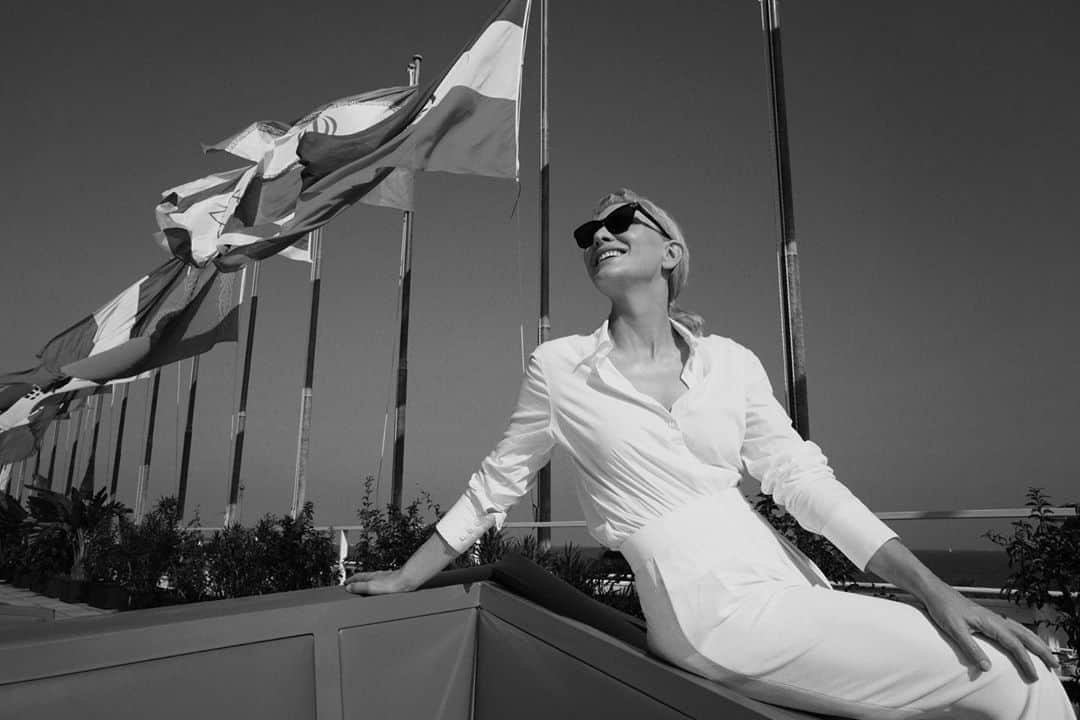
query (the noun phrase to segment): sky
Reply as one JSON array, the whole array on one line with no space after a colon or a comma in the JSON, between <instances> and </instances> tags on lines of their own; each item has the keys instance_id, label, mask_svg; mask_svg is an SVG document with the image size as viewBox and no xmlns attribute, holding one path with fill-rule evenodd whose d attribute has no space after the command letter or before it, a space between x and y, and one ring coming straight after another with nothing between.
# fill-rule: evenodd
<instances>
[{"instance_id":1,"label":"sky","mask_svg":"<svg viewBox=\"0 0 1080 720\"><path fill-rule=\"evenodd\" d=\"M1071 90L1080 69L1075 2L855 2L783 2L781 16L795 223L801 265L811 434L843 481L874 511L1022 506L1028 486L1042 487L1059 503L1080 501L1075 464L1080 346L1074 322L1076 272L1080 102ZM423 54L422 79L441 73L496 7L496 0L334 2L278 8L245 0L226 3L194 1L168 8L148 3L18 3L7 10L0 32L0 134L7 139L0 205L0 370L26 369L47 340L110 299L166 258L152 240L154 206L166 188L241 164L200 150L258 119L293 120L330 99L406 82L410 56ZM777 213L759 6L754 0L667 3L550 1L551 308L553 336L592 332L608 309L588 281L570 233L607 191L627 186L656 200L682 222L694 267L681 304L706 316L707 331L736 339L759 354L781 399L784 392L776 271ZM521 377L521 337L528 351L536 342L539 287L538 211L539 2L528 30L520 144L521 182L435 173L417 177L404 498L424 492L446 510L505 428ZM355 524L365 476L379 475L379 503L389 501L391 444L382 451L384 416L392 391L401 213L357 205L326 228L308 489L319 524ZM309 305L308 266L276 258L263 262L243 476L243 521L289 511ZM202 360L188 505L206 525L219 525L227 498L230 412L235 401L236 345L226 343ZM176 402L178 369L164 370L149 488L151 499L176 492L181 415ZM909 547L994 548L980 534L1008 521L892 522ZM145 382L133 388L120 477L120 499L132 506L144 440ZM582 519L572 489L574 469L560 450L553 461L553 519ZM583 531L555 531L553 540L591 543ZM513 510L509 520L531 520L531 498Z\"/></svg>"}]
</instances>

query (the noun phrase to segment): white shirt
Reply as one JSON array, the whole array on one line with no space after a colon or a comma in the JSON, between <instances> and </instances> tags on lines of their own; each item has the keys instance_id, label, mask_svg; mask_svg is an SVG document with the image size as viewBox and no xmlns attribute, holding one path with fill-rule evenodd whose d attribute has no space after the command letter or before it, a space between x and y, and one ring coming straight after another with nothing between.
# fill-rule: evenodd
<instances>
[{"instance_id":1,"label":"white shirt","mask_svg":"<svg viewBox=\"0 0 1080 720\"><path fill-rule=\"evenodd\" d=\"M802 440L775 396L761 362L748 348L722 336L696 337L674 320L671 325L686 339L690 351L681 377L688 389L669 410L652 397L638 391L616 368L608 356L614 347L606 321L594 334L569 336L541 344L531 355L517 402L503 438L473 474L464 493L437 524L437 532L456 550L463 553L488 527L502 528L508 509L532 489L536 472L547 463L556 443L566 449L579 472L574 484L591 537L612 550L650 521L699 497L737 486L744 470L761 482L762 490L793 515L802 526L831 540L861 571L883 542L897 535L837 480L817 444Z\"/></svg>"}]
</instances>

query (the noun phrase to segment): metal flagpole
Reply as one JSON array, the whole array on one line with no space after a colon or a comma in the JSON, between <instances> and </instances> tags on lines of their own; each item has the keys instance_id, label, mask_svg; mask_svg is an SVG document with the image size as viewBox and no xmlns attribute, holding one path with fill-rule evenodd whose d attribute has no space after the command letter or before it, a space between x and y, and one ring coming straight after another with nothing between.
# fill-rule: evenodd
<instances>
[{"instance_id":1,"label":"metal flagpole","mask_svg":"<svg viewBox=\"0 0 1080 720\"><path fill-rule=\"evenodd\" d=\"M37 485L38 469L40 461L41 449L40 446L38 450L35 454L35 459L34 468L29 483L27 481L25 477L21 480L17 496L17 499L20 504L22 503L26 494L27 485Z\"/></svg>"},{"instance_id":2,"label":"metal flagpole","mask_svg":"<svg viewBox=\"0 0 1080 720\"><path fill-rule=\"evenodd\" d=\"M36 485L37 483L37 478L40 470L41 456L44 443L40 443L38 447L35 457L33 472L31 479L32 483Z\"/></svg>"},{"instance_id":3,"label":"metal flagpole","mask_svg":"<svg viewBox=\"0 0 1080 720\"><path fill-rule=\"evenodd\" d=\"M398 352L398 365L395 410L395 435L392 468L391 504L396 508L401 508L403 491L403 473L405 442L407 390L407 380L408 368L407 363L408 337L411 291L411 270L413 214L410 210L403 213L401 254L399 270L400 306L400 322ZM421 55L414 55L408 69L410 86L418 86L422 59Z\"/></svg>"},{"instance_id":4,"label":"metal flagpole","mask_svg":"<svg viewBox=\"0 0 1080 720\"><path fill-rule=\"evenodd\" d=\"M145 442L143 462L138 471L134 518L136 522L141 521L146 511L148 487L153 445L157 406L160 384L161 372L160 368L155 368L152 372L152 384L149 394L145 424Z\"/></svg>"},{"instance_id":5,"label":"metal flagpole","mask_svg":"<svg viewBox=\"0 0 1080 720\"><path fill-rule=\"evenodd\" d=\"M103 406L103 398L99 395L94 395L91 399L94 403L94 411L93 428L87 468L82 480L80 487L81 491L85 494L93 494L94 490L98 443Z\"/></svg>"},{"instance_id":6,"label":"metal flagpole","mask_svg":"<svg viewBox=\"0 0 1080 720\"><path fill-rule=\"evenodd\" d=\"M251 263L251 290L247 321L247 328L243 359L243 367L237 411L234 416L232 425L233 439L228 503L225 510L224 525L229 526L240 522L240 484L243 448L246 424L246 412L258 301L258 284L260 261ZM242 279L241 302L243 297L243 281ZM246 277L247 266L244 271Z\"/></svg>"},{"instance_id":7,"label":"metal flagpole","mask_svg":"<svg viewBox=\"0 0 1080 720\"><path fill-rule=\"evenodd\" d=\"M189 390L179 477L178 488L178 519L182 520L184 516L193 430L193 424L197 390L200 355L195 355L192 359L189 380Z\"/></svg>"},{"instance_id":8,"label":"metal flagpole","mask_svg":"<svg viewBox=\"0 0 1080 720\"><path fill-rule=\"evenodd\" d=\"M805 439L809 439L809 428L806 369L798 253L794 224L788 139L780 37L778 0L760 0L765 49L765 57L768 74L768 94L777 182L779 233L778 262L783 344L785 361L785 381L789 414L798 433Z\"/></svg>"},{"instance_id":9,"label":"metal flagpole","mask_svg":"<svg viewBox=\"0 0 1080 720\"><path fill-rule=\"evenodd\" d=\"M114 455L112 465L109 498L115 500L118 488L118 482L125 426L130 383L124 383L119 390L121 396L119 414L117 423Z\"/></svg>"},{"instance_id":10,"label":"metal flagpole","mask_svg":"<svg viewBox=\"0 0 1080 720\"><path fill-rule=\"evenodd\" d=\"M52 487L57 449L59 438L59 432L61 421L53 421L53 431L52 446L50 455L50 459L48 471L48 488L51 489Z\"/></svg>"},{"instance_id":11,"label":"metal flagpole","mask_svg":"<svg viewBox=\"0 0 1080 720\"><path fill-rule=\"evenodd\" d=\"M86 407L83 405L76 410L77 416L73 442L70 447L69 456L68 469L64 493L65 495L69 493L73 485L74 468L77 462L79 447L79 440L83 430L84 419Z\"/></svg>"},{"instance_id":12,"label":"metal flagpole","mask_svg":"<svg viewBox=\"0 0 1080 720\"><path fill-rule=\"evenodd\" d=\"M297 452L294 479L294 488L291 509L291 516L296 519L302 512L306 495L307 466L310 448L311 413L313 394L313 385L321 280L321 267L323 252L323 229L319 228L309 233L309 249L311 256L310 282L311 286L309 329L305 368L304 382L301 392Z\"/></svg>"},{"instance_id":13,"label":"metal flagpole","mask_svg":"<svg viewBox=\"0 0 1080 720\"><path fill-rule=\"evenodd\" d=\"M540 314L538 328L538 340L541 344L549 339L551 330L549 303L549 253L550 203L548 83L548 0L540 0L540 32L541 36L540 57L540 273ZM551 468L549 462L537 473L537 495L536 522L551 522ZM537 527L537 541L541 551L549 551L551 543L551 527Z\"/></svg>"}]
</instances>

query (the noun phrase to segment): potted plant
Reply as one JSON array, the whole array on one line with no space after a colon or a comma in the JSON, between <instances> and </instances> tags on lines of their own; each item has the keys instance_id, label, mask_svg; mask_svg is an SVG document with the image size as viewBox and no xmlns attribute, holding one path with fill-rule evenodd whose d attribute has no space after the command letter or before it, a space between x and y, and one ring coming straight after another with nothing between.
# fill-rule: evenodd
<instances>
[{"instance_id":1,"label":"potted plant","mask_svg":"<svg viewBox=\"0 0 1080 720\"><path fill-rule=\"evenodd\" d=\"M138 523L132 523L125 518L119 525L120 567L118 578L124 589L130 594L130 609L151 607L175 600L175 593L162 587L162 580L173 578L182 559L197 552L189 549L198 545L197 533L190 531L190 522L188 528L179 527L179 506L176 497L162 497L150 512Z\"/></svg>"},{"instance_id":2,"label":"potted plant","mask_svg":"<svg viewBox=\"0 0 1080 720\"><path fill-rule=\"evenodd\" d=\"M70 552L70 561L63 569L63 574L47 588L47 594L56 591L59 598L65 602L76 603L86 601L89 590L89 578L87 572L87 559L92 540L112 525L114 519L131 511L121 503L110 499L106 488L101 488L96 494L84 494L79 488L73 487L66 495L38 486L29 486L33 493L28 500L32 513L41 527L52 530L63 537Z\"/></svg>"},{"instance_id":3,"label":"potted plant","mask_svg":"<svg viewBox=\"0 0 1080 720\"><path fill-rule=\"evenodd\" d=\"M1013 522L1014 532L1008 537L992 531L984 534L994 543L1006 549L1011 573L1001 591L1016 605L1039 609L1049 606L1057 617L1039 622L1064 634L1072 652L1061 652L1063 683L1074 704L1080 699L1080 670L1076 663L1076 654L1080 647L1080 503L1071 504L1079 515L1063 518L1052 514L1050 498L1039 488L1029 488L1026 505L1031 508L1029 518Z\"/></svg>"},{"instance_id":4,"label":"potted plant","mask_svg":"<svg viewBox=\"0 0 1080 720\"><path fill-rule=\"evenodd\" d=\"M14 497L5 493L0 495L0 577L7 582L13 582L24 564L27 548L27 542L34 523L29 514Z\"/></svg>"}]
</instances>

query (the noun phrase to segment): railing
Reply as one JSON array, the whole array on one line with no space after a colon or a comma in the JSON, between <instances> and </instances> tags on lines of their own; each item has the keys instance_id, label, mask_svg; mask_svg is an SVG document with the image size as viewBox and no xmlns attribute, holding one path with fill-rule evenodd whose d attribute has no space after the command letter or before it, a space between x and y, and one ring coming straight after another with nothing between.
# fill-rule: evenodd
<instances>
[{"instance_id":1,"label":"railing","mask_svg":"<svg viewBox=\"0 0 1080 720\"><path fill-rule=\"evenodd\" d=\"M877 511L875 515L882 520L931 520L954 519L1019 519L1032 517L1032 507L1014 507L1008 508L942 510ZM318 526L315 530L333 532L338 556L338 563L344 577L347 573L346 562L349 545L349 533L363 530L363 524ZM582 520L565 520L563 521L520 521L506 522L503 527L512 529L559 528L584 528L588 525ZM1074 507L1049 507L1044 510L1047 516L1058 518L1072 517L1078 515ZM982 593L999 592L1000 588L956 588L963 592ZM198 526L190 529L204 533L210 533L223 528L208 526Z\"/></svg>"}]
</instances>

